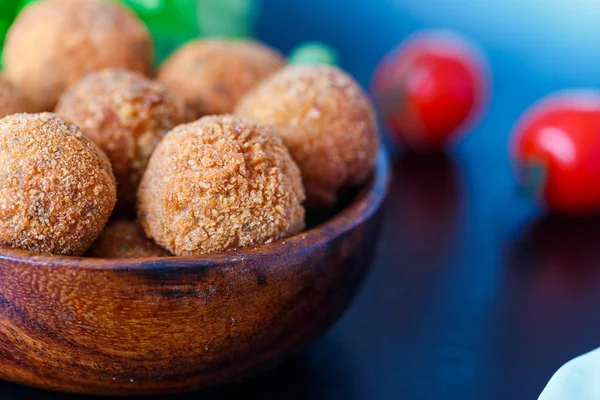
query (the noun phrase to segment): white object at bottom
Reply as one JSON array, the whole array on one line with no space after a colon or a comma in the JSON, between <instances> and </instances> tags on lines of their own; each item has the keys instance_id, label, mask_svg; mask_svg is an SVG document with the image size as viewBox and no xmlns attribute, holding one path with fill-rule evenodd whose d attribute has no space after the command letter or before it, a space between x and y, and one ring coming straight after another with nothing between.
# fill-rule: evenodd
<instances>
[{"instance_id":1,"label":"white object at bottom","mask_svg":"<svg viewBox=\"0 0 600 400\"><path fill-rule=\"evenodd\" d=\"M553 375L538 399L539 400L596 400L600 399L600 347L590 352L575 358L565 364Z\"/></svg>"}]
</instances>

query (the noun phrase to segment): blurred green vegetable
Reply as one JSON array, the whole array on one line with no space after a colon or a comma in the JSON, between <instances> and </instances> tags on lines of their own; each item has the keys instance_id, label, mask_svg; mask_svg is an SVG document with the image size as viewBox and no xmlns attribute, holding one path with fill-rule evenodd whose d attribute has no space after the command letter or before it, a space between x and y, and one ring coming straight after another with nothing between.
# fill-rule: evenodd
<instances>
[{"instance_id":1,"label":"blurred green vegetable","mask_svg":"<svg viewBox=\"0 0 600 400\"><path fill-rule=\"evenodd\" d=\"M156 43L156 64L160 63L174 50L182 44L196 38L206 36L216 36L234 38L251 36L256 19L259 0L111 0L125 4L138 14L148 27ZM28 4L35 2L40 0L0 0L0 44L3 44L6 33L10 25L20 10Z\"/></svg>"},{"instance_id":2,"label":"blurred green vegetable","mask_svg":"<svg viewBox=\"0 0 600 400\"><path fill-rule=\"evenodd\" d=\"M156 44L156 61L159 65L170 53L182 44L190 40L204 36L215 36L235 38L250 36L253 29L257 13L257 0L120 0L133 9L147 25L153 36Z\"/></svg>"},{"instance_id":3,"label":"blurred green vegetable","mask_svg":"<svg viewBox=\"0 0 600 400\"><path fill-rule=\"evenodd\" d=\"M135 11L148 27L154 39L156 47L156 63L159 64L175 49L180 45L185 42L200 35L200 32L197 21L197 6L195 0L120 0Z\"/></svg>"},{"instance_id":4,"label":"blurred green vegetable","mask_svg":"<svg viewBox=\"0 0 600 400\"><path fill-rule=\"evenodd\" d=\"M8 30L13 21L22 5L18 0L0 0L0 49L3 48L4 42L5 37ZM1 50L0 52L0 70L2 67Z\"/></svg>"},{"instance_id":5,"label":"blurred green vegetable","mask_svg":"<svg viewBox=\"0 0 600 400\"><path fill-rule=\"evenodd\" d=\"M289 63L301 65L337 65L339 57L337 51L331 47L323 43L316 41L309 41L298 46L291 51L288 57Z\"/></svg>"},{"instance_id":6,"label":"blurred green vegetable","mask_svg":"<svg viewBox=\"0 0 600 400\"><path fill-rule=\"evenodd\" d=\"M202 35L207 36L216 36L234 38L251 37L258 13L258 0L197 0L198 8L198 22Z\"/></svg>"}]
</instances>

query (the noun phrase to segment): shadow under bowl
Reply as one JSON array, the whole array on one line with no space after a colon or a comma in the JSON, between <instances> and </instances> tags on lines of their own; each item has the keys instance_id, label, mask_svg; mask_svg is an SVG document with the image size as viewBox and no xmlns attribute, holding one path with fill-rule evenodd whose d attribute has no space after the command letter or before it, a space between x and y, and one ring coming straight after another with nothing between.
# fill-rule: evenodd
<instances>
[{"instance_id":1,"label":"shadow under bowl","mask_svg":"<svg viewBox=\"0 0 600 400\"><path fill-rule=\"evenodd\" d=\"M389 167L386 155L382 151L372 176L335 216L298 235L264 246L204 256L115 260L54 256L0 247L0 379L53 390L79 393L113 395L135 395L181 392L228 382L273 366L314 339L338 319L351 302L375 254L382 221L382 204L389 186Z\"/></svg>"}]
</instances>

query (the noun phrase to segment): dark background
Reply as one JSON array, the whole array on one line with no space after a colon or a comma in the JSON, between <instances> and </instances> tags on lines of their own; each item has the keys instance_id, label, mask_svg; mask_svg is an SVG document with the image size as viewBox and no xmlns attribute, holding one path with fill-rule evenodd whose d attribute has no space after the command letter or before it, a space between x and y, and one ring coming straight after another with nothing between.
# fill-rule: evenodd
<instances>
[{"instance_id":1,"label":"dark background","mask_svg":"<svg viewBox=\"0 0 600 400\"><path fill-rule=\"evenodd\" d=\"M600 84L600 50L589 50L600 39L600 28L590 24L600 9L587 0L560 1L466 0L383 0L379 1L339 0L266 0L257 31L263 40L285 51L307 39L320 39L340 50L342 64L366 87L378 58L408 34L422 27L441 26L460 29L482 45L488 56L493 77L493 96L487 115L477 127L449 156L421 157L394 155L394 180L390 192L381 250L360 295L342 319L321 339L304 352L270 373L223 388L187 395L180 399L217 399L229 396L270 399L536 399L555 369L571 358L600 345L600 218L570 219L544 215L513 184L506 147L512 124L529 103L551 91L566 87ZM81 398L0 383L0 400L49 400Z\"/></svg>"}]
</instances>

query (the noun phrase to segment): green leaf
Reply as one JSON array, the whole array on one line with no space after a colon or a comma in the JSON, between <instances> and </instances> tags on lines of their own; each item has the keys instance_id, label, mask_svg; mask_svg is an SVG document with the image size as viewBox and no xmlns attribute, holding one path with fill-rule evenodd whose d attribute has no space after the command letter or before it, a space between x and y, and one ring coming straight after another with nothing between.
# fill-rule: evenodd
<instances>
[{"instance_id":1,"label":"green leaf","mask_svg":"<svg viewBox=\"0 0 600 400\"><path fill-rule=\"evenodd\" d=\"M256 20L259 0L106 0L122 3L134 11L148 27L154 39L156 46L156 64L160 63L174 50L187 41L204 36L216 36L236 38L250 36ZM7 29L21 9L29 4L41 0L0 0L0 44L3 40Z\"/></svg>"},{"instance_id":2,"label":"green leaf","mask_svg":"<svg viewBox=\"0 0 600 400\"><path fill-rule=\"evenodd\" d=\"M160 12L164 7L164 0L125 0L125 3L130 7L137 13L141 15L154 14Z\"/></svg>"},{"instance_id":3,"label":"green leaf","mask_svg":"<svg viewBox=\"0 0 600 400\"><path fill-rule=\"evenodd\" d=\"M28 5L35 2L40 1L38 0L21 0L16 3L18 3L16 11L17 11L17 13L23 8Z\"/></svg>"},{"instance_id":4,"label":"green leaf","mask_svg":"<svg viewBox=\"0 0 600 400\"><path fill-rule=\"evenodd\" d=\"M197 12L195 0L119 0L124 4L132 9L141 19L147 26L153 37L156 47L156 52L155 63L159 64L174 50L183 43L200 35L198 24L196 17Z\"/></svg>"},{"instance_id":5,"label":"green leaf","mask_svg":"<svg viewBox=\"0 0 600 400\"><path fill-rule=\"evenodd\" d=\"M298 46L291 51L288 57L289 63L301 65L337 65L339 57L337 52L331 47L323 43L315 41L309 41Z\"/></svg>"},{"instance_id":6,"label":"green leaf","mask_svg":"<svg viewBox=\"0 0 600 400\"><path fill-rule=\"evenodd\" d=\"M259 5L257 0L197 0L197 17L201 33L205 36L214 36L235 38L239 38L251 36L258 15Z\"/></svg>"}]
</instances>

